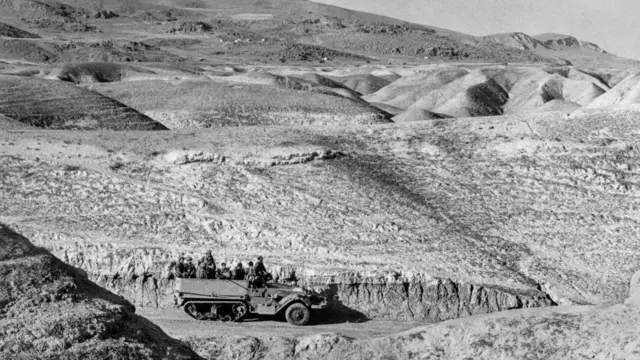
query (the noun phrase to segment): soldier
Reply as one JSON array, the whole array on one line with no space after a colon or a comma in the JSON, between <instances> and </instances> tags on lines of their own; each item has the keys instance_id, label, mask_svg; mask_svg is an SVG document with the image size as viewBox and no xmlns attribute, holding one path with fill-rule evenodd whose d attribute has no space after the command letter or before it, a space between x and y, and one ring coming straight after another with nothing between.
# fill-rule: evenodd
<instances>
[{"instance_id":1,"label":"soldier","mask_svg":"<svg viewBox=\"0 0 640 360\"><path fill-rule=\"evenodd\" d=\"M283 280L285 284L296 286L298 281L298 279L296 275L295 270L292 270L290 274L284 279Z\"/></svg>"},{"instance_id":2,"label":"soldier","mask_svg":"<svg viewBox=\"0 0 640 360\"><path fill-rule=\"evenodd\" d=\"M184 277L191 278L195 278L196 276L196 268L194 264L192 262L192 257L188 256L185 260L188 262L185 265L186 269L186 273Z\"/></svg>"},{"instance_id":3,"label":"soldier","mask_svg":"<svg viewBox=\"0 0 640 360\"><path fill-rule=\"evenodd\" d=\"M245 278L245 271L241 262L239 262L235 268L233 272L233 279L238 280L244 280Z\"/></svg>"},{"instance_id":4,"label":"soldier","mask_svg":"<svg viewBox=\"0 0 640 360\"><path fill-rule=\"evenodd\" d=\"M229 268L230 267L227 267L226 263L222 262L221 267L218 271L218 278L223 279L231 279L231 272Z\"/></svg>"},{"instance_id":5,"label":"soldier","mask_svg":"<svg viewBox=\"0 0 640 360\"><path fill-rule=\"evenodd\" d=\"M215 261L210 250L208 250L205 256L200 261L198 265L199 274L198 278L207 279L216 279L216 266Z\"/></svg>"},{"instance_id":6,"label":"soldier","mask_svg":"<svg viewBox=\"0 0 640 360\"><path fill-rule=\"evenodd\" d=\"M267 272L266 268L262 262L263 258L262 256L258 256L257 259L254 270L257 278L258 278L263 281L262 282L266 283L268 281L272 279L272 278L271 274Z\"/></svg>"},{"instance_id":7,"label":"soldier","mask_svg":"<svg viewBox=\"0 0 640 360\"><path fill-rule=\"evenodd\" d=\"M182 278L186 277L186 271L187 273L186 265L184 262L185 258L182 256L180 256L176 265L173 269L174 275L177 278Z\"/></svg>"},{"instance_id":8,"label":"soldier","mask_svg":"<svg viewBox=\"0 0 640 360\"><path fill-rule=\"evenodd\" d=\"M207 279L208 276L205 261L204 262L202 258L198 263L196 271L196 278L201 279Z\"/></svg>"},{"instance_id":9,"label":"soldier","mask_svg":"<svg viewBox=\"0 0 640 360\"><path fill-rule=\"evenodd\" d=\"M254 264L251 260L248 264L248 268L246 274L246 278L248 282L250 288L254 287L255 283L255 282L257 278L255 273Z\"/></svg>"}]
</instances>

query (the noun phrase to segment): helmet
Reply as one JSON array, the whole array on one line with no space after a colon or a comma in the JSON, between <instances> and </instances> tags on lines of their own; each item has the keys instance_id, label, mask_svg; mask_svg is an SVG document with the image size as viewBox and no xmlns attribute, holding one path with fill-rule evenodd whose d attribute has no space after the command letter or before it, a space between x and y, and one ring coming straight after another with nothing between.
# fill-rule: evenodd
<instances>
[{"instance_id":1,"label":"helmet","mask_svg":"<svg viewBox=\"0 0 640 360\"><path fill-rule=\"evenodd\" d=\"M263 260L263 256L258 256L257 259L259 260Z\"/></svg>"},{"instance_id":2,"label":"helmet","mask_svg":"<svg viewBox=\"0 0 640 360\"><path fill-rule=\"evenodd\" d=\"M207 250L206 255L211 255L212 253L212 251L211 250Z\"/></svg>"},{"instance_id":3,"label":"helmet","mask_svg":"<svg viewBox=\"0 0 640 360\"><path fill-rule=\"evenodd\" d=\"M220 265L222 266L226 266L226 263L224 262Z\"/></svg>"},{"instance_id":4,"label":"helmet","mask_svg":"<svg viewBox=\"0 0 640 360\"><path fill-rule=\"evenodd\" d=\"M180 256L178 260L181 261L179 260L183 260L186 259L182 256Z\"/></svg>"},{"instance_id":5,"label":"helmet","mask_svg":"<svg viewBox=\"0 0 640 360\"><path fill-rule=\"evenodd\" d=\"M191 256L187 256L186 259L188 261L192 261L192 257Z\"/></svg>"}]
</instances>

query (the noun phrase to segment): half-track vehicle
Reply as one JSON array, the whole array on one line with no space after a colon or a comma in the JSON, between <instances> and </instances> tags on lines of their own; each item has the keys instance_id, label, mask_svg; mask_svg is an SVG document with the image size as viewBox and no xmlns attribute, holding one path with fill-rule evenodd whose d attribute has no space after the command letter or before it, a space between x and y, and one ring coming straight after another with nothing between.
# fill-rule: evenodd
<instances>
[{"instance_id":1,"label":"half-track vehicle","mask_svg":"<svg viewBox=\"0 0 640 360\"><path fill-rule=\"evenodd\" d=\"M266 315L284 315L289 324L298 325L306 325L310 320L313 310L325 309L328 305L326 298L313 295L302 288L280 284L266 283L259 287L250 287L247 280L205 279L177 278L174 294L180 307L190 316L199 320L240 321L249 314Z\"/></svg>"}]
</instances>

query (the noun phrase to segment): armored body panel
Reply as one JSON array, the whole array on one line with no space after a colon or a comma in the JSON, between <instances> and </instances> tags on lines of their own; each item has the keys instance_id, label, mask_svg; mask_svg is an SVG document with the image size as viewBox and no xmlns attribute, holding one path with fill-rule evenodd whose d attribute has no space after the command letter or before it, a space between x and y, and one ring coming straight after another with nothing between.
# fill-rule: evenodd
<instances>
[{"instance_id":1,"label":"armored body panel","mask_svg":"<svg viewBox=\"0 0 640 360\"><path fill-rule=\"evenodd\" d=\"M219 280L195 279L177 278L175 289L178 293L182 293L184 298L229 298L244 299L249 293L248 281L242 280Z\"/></svg>"},{"instance_id":2,"label":"armored body panel","mask_svg":"<svg viewBox=\"0 0 640 360\"><path fill-rule=\"evenodd\" d=\"M309 322L312 309L318 310L327 307L327 302L325 298L311 295L302 288L278 284L266 284L260 288L250 287L248 281L240 280L214 280L177 278L175 288L175 294L179 306L183 308L186 313L195 318L201 320L241 321L247 314L274 315L283 313L289 322L296 325L303 325Z\"/></svg>"}]
</instances>

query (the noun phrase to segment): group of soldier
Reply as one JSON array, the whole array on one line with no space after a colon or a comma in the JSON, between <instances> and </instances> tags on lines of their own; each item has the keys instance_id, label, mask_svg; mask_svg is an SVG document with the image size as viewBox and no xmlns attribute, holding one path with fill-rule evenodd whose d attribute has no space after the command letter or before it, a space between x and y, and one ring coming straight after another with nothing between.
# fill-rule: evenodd
<instances>
[{"instance_id":1,"label":"group of soldier","mask_svg":"<svg viewBox=\"0 0 640 360\"><path fill-rule=\"evenodd\" d=\"M218 269L211 251L207 251L206 255L198 261L197 265L193 265L193 260L191 256L183 257L181 256L173 270L174 276L178 278L218 279L239 280L247 280L252 284L256 285L266 283L266 281L271 280L271 276L267 271L263 263L263 256L258 256L255 265L251 260L246 270L240 261L232 271L224 261Z\"/></svg>"}]
</instances>

